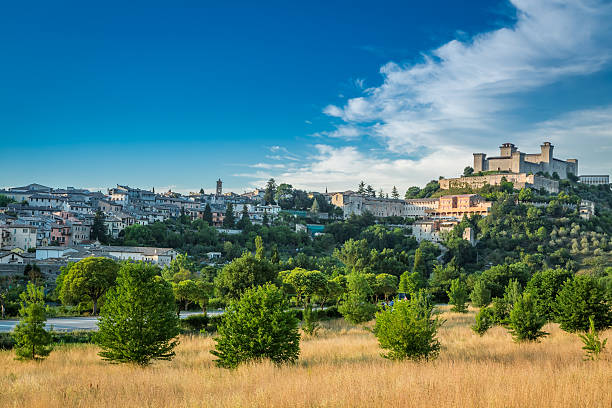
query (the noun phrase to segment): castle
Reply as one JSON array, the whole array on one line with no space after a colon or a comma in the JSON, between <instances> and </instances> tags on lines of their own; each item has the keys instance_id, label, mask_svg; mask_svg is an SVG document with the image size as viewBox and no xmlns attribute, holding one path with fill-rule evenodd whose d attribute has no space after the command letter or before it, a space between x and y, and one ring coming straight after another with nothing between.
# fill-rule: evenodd
<instances>
[{"instance_id":1,"label":"castle","mask_svg":"<svg viewBox=\"0 0 612 408\"><path fill-rule=\"evenodd\" d=\"M536 154L527 154L519 151L513 143L505 143L500 146L500 155L495 157L487 157L485 153L473 153L474 159L473 174L458 178L444 179L439 180L441 189L460 188L468 187L477 189L487 185L500 185L503 181L512 182L515 189L530 188L538 190L542 189L552 193L559 193L559 182L553 178L555 174L561 179L567 179L569 172L577 176L578 170L578 159L568 159L564 161L553 157L554 146L549 142L544 142L541 146L541 152Z\"/></svg>"},{"instance_id":2,"label":"castle","mask_svg":"<svg viewBox=\"0 0 612 408\"><path fill-rule=\"evenodd\" d=\"M569 172L578 176L578 163L577 159L568 159L564 161L553 157L553 152L554 146L549 142L544 142L541 146L541 152L536 154L527 154L519 151L513 143L505 143L500 146L500 156L487 158L486 153L474 153L474 164L473 168L475 173L490 171L503 171L517 174L520 173L535 174L540 173L547 173L551 175L556 172L561 179L566 179Z\"/></svg>"}]
</instances>

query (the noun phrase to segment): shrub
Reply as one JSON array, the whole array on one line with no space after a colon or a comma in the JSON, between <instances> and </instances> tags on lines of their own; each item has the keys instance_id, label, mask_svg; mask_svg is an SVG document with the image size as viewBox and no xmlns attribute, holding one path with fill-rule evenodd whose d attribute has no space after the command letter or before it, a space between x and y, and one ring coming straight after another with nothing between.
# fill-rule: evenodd
<instances>
[{"instance_id":1,"label":"shrub","mask_svg":"<svg viewBox=\"0 0 612 408\"><path fill-rule=\"evenodd\" d=\"M488 330L490 328L495 325L495 321L494 312L492 308L485 307L480 309L480 310L475 317L475 325L471 327L473 331L481 336L483 336Z\"/></svg>"},{"instance_id":2,"label":"shrub","mask_svg":"<svg viewBox=\"0 0 612 408\"><path fill-rule=\"evenodd\" d=\"M599 358L599 354L603 351L607 342L607 339L603 340L603 342L600 340L599 335L595 327L594 320L592 316L589 319L589 324L590 326L589 331L583 334L579 334L580 339L583 341L584 345L582 348L586 353L586 360L595 360Z\"/></svg>"},{"instance_id":3,"label":"shrub","mask_svg":"<svg viewBox=\"0 0 612 408\"><path fill-rule=\"evenodd\" d=\"M218 336L216 340L216 349L210 352L219 359L214 361L218 366L226 368L235 368L242 363L265 359L269 359L277 365L295 362L299 355L300 350L299 346L300 336L298 329L298 319L288 310L289 304L282 291L272 284L267 284L255 288L247 289L239 300L233 300L228 307L218 328Z\"/></svg>"},{"instance_id":4,"label":"shrub","mask_svg":"<svg viewBox=\"0 0 612 408\"><path fill-rule=\"evenodd\" d=\"M381 348L388 351L383 357L394 360L402 360L406 359L417 360L433 360L439 355L440 343L436 337L438 329L442 323L436 315L434 318L433 305L422 289L409 300L396 302L393 307L380 311L376 315L376 324L374 328L374 332Z\"/></svg>"},{"instance_id":5,"label":"shrub","mask_svg":"<svg viewBox=\"0 0 612 408\"><path fill-rule=\"evenodd\" d=\"M45 330L46 315L44 301L44 295L43 288L35 285L30 281L27 286L26 291L20 294L21 306L19 313L21 317L19 322L12 334L15 341L15 347L17 359L37 360L42 359L49 355L52 349L51 345L52 339L50 333Z\"/></svg>"},{"instance_id":6,"label":"shrub","mask_svg":"<svg viewBox=\"0 0 612 408\"><path fill-rule=\"evenodd\" d=\"M317 313L312 311L312 308L309 304L303 311L302 316L303 314L303 319L302 330L307 334L312 336L316 335L319 328L318 318Z\"/></svg>"},{"instance_id":7,"label":"shrub","mask_svg":"<svg viewBox=\"0 0 612 408\"><path fill-rule=\"evenodd\" d=\"M531 341L539 341L540 338L549 334L541 330L546 321L546 319L537 313L536 303L531 293L526 292L516 302L513 307L508 322L509 330L516 342Z\"/></svg>"},{"instance_id":8,"label":"shrub","mask_svg":"<svg viewBox=\"0 0 612 408\"><path fill-rule=\"evenodd\" d=\"M592 315L594 321L595 330L604 330L612 325L612 301L607 297L604 289L597 279L586 275L578 275L564 283L556 298L555 308L556 314L556 319L562 329L569 332L586 331L589 329L589 319Z\"/></svg>"},{"instance_id":9,"label":"shrub","mask_svg":"<svg viewBox=\"0 0 612 408\"><path fill-rule=\"evenodd\" d=\"M352 273L347 277L348 285L348 292L343 296L343 300L338 310L348 322L355 324L363 323L372 319L377 309L376 305L369 302L369 297L372 293L371 288L367 281L366 277L361 273Z\"/></svg>"},{"instance_id":10,"label":"shrub","mask_svg":"<svg viewBox=\"0 0 612 408\"><path fill-rule=\"evenodd\" d=\"M533 294L536 301L536 306L538 313L550 321L554 320L554 309L556 296L565 281L573 276L572 272L562 269L547 269L549 270L539 271L534 274L528 283L525 290Z\"/></svg>"},{"instance_id":11,"label":"shrub","mask_svg":"<svg viewBox=\"0 0 612 408\"><path fill-rule=\"evenodd\" d=\"M466 302L468 298L468 289L466 284L461 279L457 278L457 279L452 280L450 288L447 292L449 299L449 303L454 306L450 310L459 313L467 313L467 307Z\"/></svg>"},{"instance_id":12,"label":"shrub","mask_svg":"<svg viewBox=\"0 0 612 408\"><path fill-rule=\"evenodd\" d=\"M491 291L487 287L486 282L482 281L483 280L478 280L475 284L470 296L472 302L474 306L479 307L485 307L491 303Z\"/></svg>"},{"instance_id":13,"label":"shrub","mask_svg":"<svg viewBox=\"0 0 612 408\"><path fill-rule=\"evenodd\" d=\"M123 264L119 270L116 285L107 292L98 325L99 330L94 340L103 350L98 354L105 360L115 363L135 363L141 365L148 365L152 359L169 360L174 356L174 348L179 342L175 339L179 332L179 320L175 312L175 301L171 285L159 276L159 268L140 262Z\"/></svg>"},{"instance_id":14,"label":"shrub","mask_svg":"<svg viewBox=\"0 0 612 408\"><path fill-rule=\"evenodd\" d=\"M192 332L200 332L205 330L209 322L209 317L205 314L194 314L196 315L191 315L185 318L180 320L180 324L181 328L187 331Z\"/></svg>"},{"instance_id":15,"label":"shrub","mask_svg":"<svg viewBox=\"0 0 612 408\"><path fill-rule=\"evenodd\" d=\"M491 308L493 316L493 322L498 325L504 325L507 323L512 307L504 298L494 298L492 302L492 306Z\"/></svg>"}]
</instances>

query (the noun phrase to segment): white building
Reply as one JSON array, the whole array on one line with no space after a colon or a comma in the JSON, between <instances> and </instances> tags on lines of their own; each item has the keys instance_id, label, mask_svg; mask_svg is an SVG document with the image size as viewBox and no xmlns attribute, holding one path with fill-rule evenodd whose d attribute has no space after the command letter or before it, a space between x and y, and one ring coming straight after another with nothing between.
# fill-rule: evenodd
<instances>
[{"instance_id":1,"label":"white building","mask_svg":"<svg viewBox=\"0 0 612 408\"><path fill-rule=\"evenodd\" d=\"M0 225L0 247L18 247L24 250L36 247L37 239L37 228L34 226L23 224L11 224L7 225Z\"/></svg>"},{"instance_id":2,"label":"white building","mask_svg":"<svg viewBox=\"0 0 612 408\"><path fill-rule=\"evenodd\" d=\"M111 246L102 246L95 248L95 252L99 252L103 256L108 256L120 260L144 261L162 266L168 265L171 261L175 259L178 254L178 252L171 248L141 247Z\"/></svg>"},{"instance_id":3,"label":"white building","mask_svg":"<svg viewBox=\"0 0 612 408\"><path fill-rule=\"evenodd\" d=\"M609 175L583 175L579 176L579 182L585 184L591 185L595 185L610 184Z\"/></svg>"}]
</instances>

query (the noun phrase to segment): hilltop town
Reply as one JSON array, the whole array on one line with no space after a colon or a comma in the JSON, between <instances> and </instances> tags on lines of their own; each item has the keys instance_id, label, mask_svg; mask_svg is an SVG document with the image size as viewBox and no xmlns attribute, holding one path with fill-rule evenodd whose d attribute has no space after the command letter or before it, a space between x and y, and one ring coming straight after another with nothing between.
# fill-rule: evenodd
<instances>
[{"instance_id":1,"label":"hilltop town","mask_svg":"<svg viewBox=\"0 0 612 408\"><path fill-rule=\"evenodd\" d=\"M298 234L303 234L312 238L324 236L332 223L366 215L383 224L401 228L418 242L423 240L438 243L466 217L486 217L490 212L499 192L518 192L517 198L534 206L545 207L560 191L560 184L609 187L609 177L605 175L578 175L578 162L575 158L563 161L553 157L553 146L545 141L539 154L523 154L512 143L503 143L498 157L488 157L483 153L474 153L474 167L466 167L461 177L433 180L423 188L411 187L402 198L395 187L391 193L378 192L363 182L356 189L338 192L307 192L283 183L277 185L273 179L264 187L245 193L224 192L222 180L217 181L214 193L207 194L202 190L186 194L148 190L118 184L104 192L95 192L73 187L57 188L36 184L0 189L0 196L4 202L0 208L0 272L8 273L22 271L27 265L35 264L53 280L62 265L92 256L103 256L119 260L142 260L164 266L169 264L181 251L181 247L157 247L153 245L128 245L139 226L166 225L174 220L203 221L226 237L239 234L249 225L285 225ZM561 204L587 220L596 214L596 203L584 198L566 196ZM210 245L207 252L196 254L203 260L214 262L233 259L226 247ZM475 245L478 238L473 228L465 228L462 238Z\"/></svg>"}]
</instances>

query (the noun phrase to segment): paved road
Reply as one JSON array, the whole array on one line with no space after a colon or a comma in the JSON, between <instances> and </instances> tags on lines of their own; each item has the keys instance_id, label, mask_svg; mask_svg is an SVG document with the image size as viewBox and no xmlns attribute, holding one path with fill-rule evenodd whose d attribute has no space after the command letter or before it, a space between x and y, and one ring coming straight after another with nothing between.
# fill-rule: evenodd
<instances>
[{"instance_id":1,"label":"paved road","mask_svg":"<svg viewBox=\"0 0 612 408\"><path fill-rule=\"evenodd\" d=\"M53 330L60 331L88 330L97 330L97 325L98 317L67 317L65 318L51 318L47 319L46 329L50 329L53 328ZM18 322L18 320L0 320L0 332L11 332ZM184 318L190 315L199 314L201 312L181 312L180 317ZM208 316L218 315L222 313L222 311L209 311Z\"/></svg>"}]
</instances>

